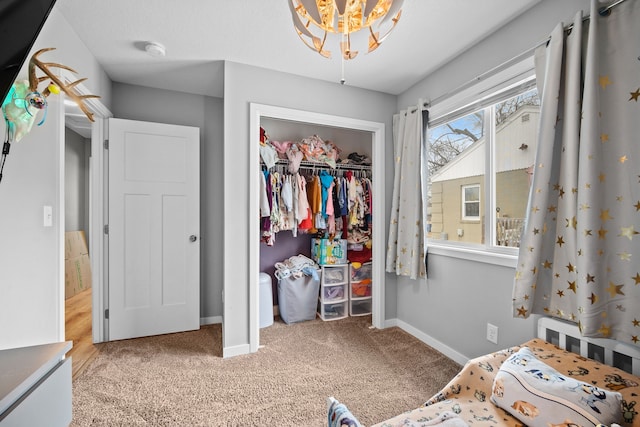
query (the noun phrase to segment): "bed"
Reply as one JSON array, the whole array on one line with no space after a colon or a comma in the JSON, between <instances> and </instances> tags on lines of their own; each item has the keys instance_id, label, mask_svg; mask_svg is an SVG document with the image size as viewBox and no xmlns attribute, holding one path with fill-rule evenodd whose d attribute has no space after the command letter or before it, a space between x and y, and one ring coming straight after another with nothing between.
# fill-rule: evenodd
<instances>
[{"instance_id":1,"label":"bed","mask_svg":"<svg viewBox=\"0 0 640 427\"><path fill-rule=\"evenodd\" d=\"M538 337L516 346L472 359L463 368L448 384L422 406L378 423L373 427L420 426L436 425L451 426L519 426L568 427L618 424L624 427L640 427L639 405L640 395L640 349L611 340L581 337L576 325L550 318L541 318L538 322ZM328 403L328 426L360 426L357 420L343 404L330 397Z\"/></svg>"}]
</instances>

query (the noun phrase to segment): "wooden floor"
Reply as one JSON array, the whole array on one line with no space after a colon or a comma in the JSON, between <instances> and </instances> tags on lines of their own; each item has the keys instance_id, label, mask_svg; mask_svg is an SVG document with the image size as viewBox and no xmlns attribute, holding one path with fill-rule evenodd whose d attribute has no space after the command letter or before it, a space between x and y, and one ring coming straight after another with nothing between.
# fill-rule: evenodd
<instances>
[{"instance_id":1,"label":"wooden floor","mask_svg":"<svg viewBox=\"0 0 640 427\"><path fill-rule=\"evenodd\" d=\"M98 354L99 348L99 344L94 346L92 338L92 312L91 308L92 298L92 289L87 289L65 300L65 336L67 341L73 341L73 347L66 355L72 357L72 378L74 379L87 367L89 362Z\"/></svg>"}]
</instances>

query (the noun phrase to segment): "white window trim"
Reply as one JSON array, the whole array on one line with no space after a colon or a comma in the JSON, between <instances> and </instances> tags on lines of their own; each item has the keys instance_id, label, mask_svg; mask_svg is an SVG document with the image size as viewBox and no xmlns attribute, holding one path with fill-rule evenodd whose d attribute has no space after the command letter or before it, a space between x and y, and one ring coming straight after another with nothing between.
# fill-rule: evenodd
<instances>
[{"instance_id":1,"label":"white window trim","mask_svg":"<svg viewBox=\"0 0 640 427\"><path fill-rule=\"evenodd\" d=\"M523 82L535 76L535 68L533 52L531 56L502 71L480 81L475 85L464 90L450 97L428 107L429 110L430 122L438 121L439 118L457 112L455 111L464 110L467 106L475 104L487 98L492 94L517 86Z\"/></svg>"},{"instance_id":2,"label":"white window trim","mask_svg":"<svg viewBox=\"0 0 640 427\"><path fill-rule=\"evenodd\" d=\"M461 217L463 221L480 221L481 217L480 213L482 212L480 208L482 196L481 191L481 184L469 184L467 185L461 185L461 208L462 210ZM465 190L469 188L478 188L478 201L471 201L467 202ZM478 203L478 210L479 214L476 216L466 216L466 203Z\"/></svg>"},{"instance_id":3,"label":"white window trim","mask_svg":"<svg viewBox=\"0 0 640 427\"><path fill-rule=\"evenodd\" d=\"M460 244L455 245L441 241L432 241L428 243L428 254L444 256L494 265L516 268L518 257L517 252L503 250L499 247L494 248L469 246Z\"/></svg>"}]
</instances>

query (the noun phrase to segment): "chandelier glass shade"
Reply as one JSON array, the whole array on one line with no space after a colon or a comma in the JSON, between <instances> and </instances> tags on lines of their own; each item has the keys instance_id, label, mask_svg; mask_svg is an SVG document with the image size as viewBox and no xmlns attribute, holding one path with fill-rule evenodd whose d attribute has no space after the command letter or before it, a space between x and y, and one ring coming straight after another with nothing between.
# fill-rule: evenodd
<instances>
[{"instance_id":1,"label":"chandelier glass shade","mask_svg":"<svg viewBox=\"0 0 640 427\"><path fill-rule=\"evenodd\" d=\"M331 51L327 48L331 44L339 44L342 58L348 60L356 57L361 50L371 52L377 48L393 29L400 18L403 0L288 0L291 11L295 29L303 42L310 48L326 58L331 58Z\"/></svg>"}]
</instances>

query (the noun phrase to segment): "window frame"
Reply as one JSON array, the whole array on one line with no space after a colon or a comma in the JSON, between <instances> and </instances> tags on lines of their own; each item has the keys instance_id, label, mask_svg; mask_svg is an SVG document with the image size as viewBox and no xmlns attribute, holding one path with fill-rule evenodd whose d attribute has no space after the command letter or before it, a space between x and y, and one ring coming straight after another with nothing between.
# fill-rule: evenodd
<instances>
[{"instance_id":1,"label":"window frame","mask_svg":"<svg viewBox=\"0 0 640 427\"><path fill-rule=\"evenodd\" d=\"M480 219L484 213L489 224L494 224L497 218L495 210L496 203L495 172L495 124L494 104L537 87L533 54L519 62L491 75L477 77L474 85L467 85L451 96L443 97L441 101L428 107L430 118L428 128L433 128L479 110L485 110L485 126L484 133L487 137L489 149L485 150L485 166L487 171L484 175L485 199L480 198ZM496 246L496 227L485 227L484 236L485 243L479 244L464 243L447 240L431 240L425 237L428 253L441 255L508 267L516 267L519 247ZM428 144L427 132L427 123L425 123L424 145ZM425 209L425 221L427 216L427 198L423 197ZM423 173L423 186L427 188L428 179Z\"/></svg>"},{"instance_id":2,"label":"window frame","mask_svg":"<svg viewBox=\"0 0 640 427\"><path fill-rule=\"evenodd\" d=\"M481 187L480 182L476 184L469 184L461 185L461 208L462 210L461 215L462 221L474 222L478 222L482 219L480 213L482 212L481 205L482 194L481 193ZM478 203L478 216L466 216L466 209L467 203ZM477 188L478 198L477 200L468 202L466 199L466 190L471 188Z\"/></svg>"}]
</instances>

